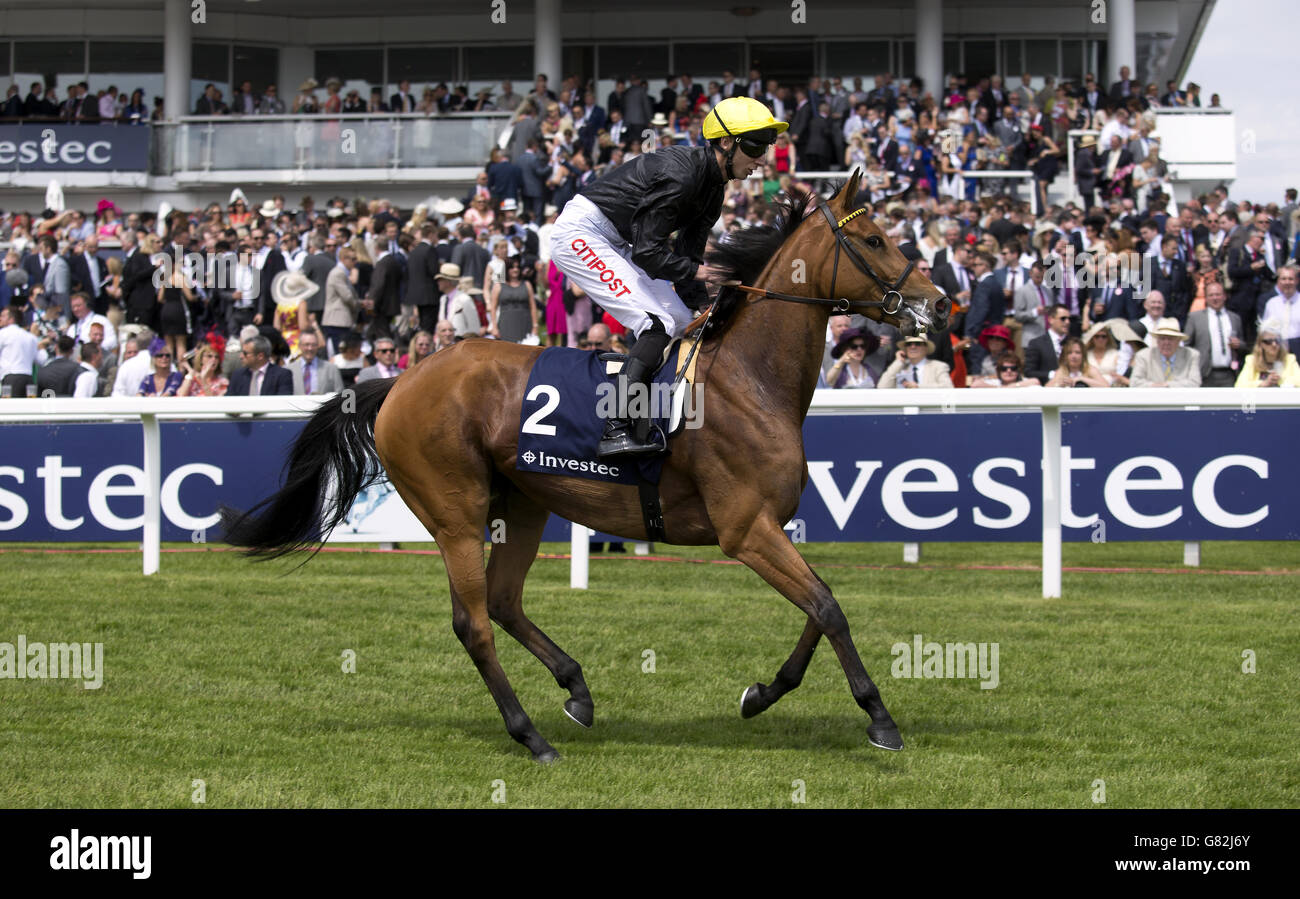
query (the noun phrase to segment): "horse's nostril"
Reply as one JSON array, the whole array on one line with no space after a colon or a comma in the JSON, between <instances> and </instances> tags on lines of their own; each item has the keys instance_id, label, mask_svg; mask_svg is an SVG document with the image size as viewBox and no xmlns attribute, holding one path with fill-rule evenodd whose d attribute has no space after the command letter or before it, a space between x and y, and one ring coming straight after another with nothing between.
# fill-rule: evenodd
<instances>
[{"instance_id":1,"label":"horse's nostril","mask_svg":"<svg viewBox=\"0 0 1300 899\"><path fill-rule=\"evenodd\" d=\"M934 302L934 307L937 314L941 316L947 316L951 306L950 301L946 298L942 298Z\"/></svg>"}]
</instances>

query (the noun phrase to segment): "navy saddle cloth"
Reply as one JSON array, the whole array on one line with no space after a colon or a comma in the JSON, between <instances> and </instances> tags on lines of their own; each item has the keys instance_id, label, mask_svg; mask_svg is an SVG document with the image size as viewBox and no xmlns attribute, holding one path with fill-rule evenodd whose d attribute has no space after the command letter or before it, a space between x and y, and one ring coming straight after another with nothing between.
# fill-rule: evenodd
<instances>
[{"instance_id":1,"label":"navy saddle cloth","mask_svg":"<svg viewBox=\"0 0 1300 899\"><path fill-rule=\"evenodd\" d=\"M606 375L606 364L595 351L555 347L543 350L531 370L522 406L516 465L517 470L569 476L616 483L637 484L641 479L658 485L665 454L643 457L623 457L601 461L595 453L604 431L606 418L617 402L617 375ZM654 422L667 434L670 410L669 389L675 373L680 341L671 348L668 360L656 373L649 397Z\"/></svg>"}]
</instances>

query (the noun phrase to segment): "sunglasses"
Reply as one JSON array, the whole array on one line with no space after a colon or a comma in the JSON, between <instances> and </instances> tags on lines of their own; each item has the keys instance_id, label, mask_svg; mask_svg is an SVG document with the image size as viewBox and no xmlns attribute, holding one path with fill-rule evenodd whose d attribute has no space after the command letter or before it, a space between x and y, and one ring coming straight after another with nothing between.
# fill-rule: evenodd
<instances>
[{"instance_id":1,"label":"sunglasses","mask_svg":"<svg viewBox=\"0 0 1300 899\"><path fill-rule=\"evenodd\" d=\"M849 349L854 350L865 350L865 344L859 343L855 343L850 345Z\"/></svg>"},{"instance_id":2,"label":"sunglasses","mask_svg":"<svg viewBox=\"0 0 1300 899\"><path fill-rule=\"evenodd\" d=\"M395 352L395 348L380 348L375 350L376 353L390 353Z\"/></svg>"},{"instance_id":3,"label":"sunglasses","mask_svg":"<svg viewBox=\"0 0 1300 899\"><path fill-rule=\"evenodd\" d=\"M998 370L1001 372L1017 372L1020 370L1014 366L1000 366Z\"/></svg>"},{"instance_id":4,"label":"sunglasses","mask_svg":"<svg viewBox=\"0 0 1300 899\"><path fill-rule=\"evenodd\" d=\"M742 137L737 139L737 146L746 155L752 158L760 158L765 155L769 144L766 142L752 140Z\"/></svg>"},{"instance_id":5,"label":"sunglasses","mask_svg":"<svg viewBox=\"0 0 1300 899\"><path fill-rule=\"evenodd\" d=\"M1279 341L1275 339L1260 339L1259 343L1266 346L1273 346L1278 345Z\"/></svg>"},{"instance_id":6,"label":"sunglasses","mask_svg":"<svg viewBox=\"0 0 1300 899\"><path fill-rule=\"evenodd\" d=\"M158 353L154 354L153 358L158 359L163 359L170 360L172 357L170 353Z\"/></svg>"}]
</instances>

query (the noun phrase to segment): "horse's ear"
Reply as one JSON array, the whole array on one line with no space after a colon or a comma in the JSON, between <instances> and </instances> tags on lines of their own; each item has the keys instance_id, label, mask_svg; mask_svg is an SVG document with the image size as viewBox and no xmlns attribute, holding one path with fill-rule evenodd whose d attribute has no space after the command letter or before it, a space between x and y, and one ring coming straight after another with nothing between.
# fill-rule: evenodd
<instances>
[{"instance_id":1,"label":"horse's ear","mask_svg":"<svg viewBox=\"0 0 1300 899\"><path fill-rule=\"evenodd\" d=\"M847 214L855 208L855 200L859 191L859 185L862 173L861 168L855 167L848 180L840 191L839 200L839 206L843 213Z\"/></svg>"}]
</instances>

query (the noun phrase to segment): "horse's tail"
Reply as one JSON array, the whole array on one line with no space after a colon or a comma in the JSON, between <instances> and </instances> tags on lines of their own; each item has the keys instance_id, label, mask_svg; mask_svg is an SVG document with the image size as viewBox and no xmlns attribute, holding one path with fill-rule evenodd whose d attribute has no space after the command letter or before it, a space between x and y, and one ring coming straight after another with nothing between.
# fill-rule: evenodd
<instances>
[{"instance_id":1,"label":"horse's tail","mask_svg":"<svg viewBox=\"0 0 1300 899\"><path fill-rule=\"evenodd\" d=\"M284 487L246 512L220 507L221 524L228 543L245 548L245 555L271 560L314 545L318 549L326 534L345 519L357 494L378 479L382 471L375 447L373 427L378 411L395 382L395 378L366 381L346 390L318 408L293 444L284 471Z\"/></svg>"}]
</instances>

